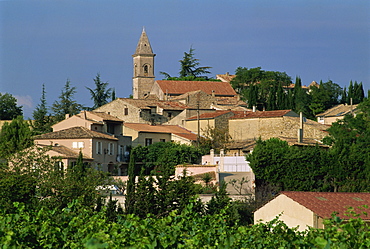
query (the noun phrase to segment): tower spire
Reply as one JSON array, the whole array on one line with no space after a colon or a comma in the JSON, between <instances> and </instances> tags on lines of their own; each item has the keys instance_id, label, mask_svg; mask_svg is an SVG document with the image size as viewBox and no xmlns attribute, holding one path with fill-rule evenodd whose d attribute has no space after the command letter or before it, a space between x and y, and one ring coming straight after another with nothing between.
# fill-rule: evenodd
<instances>
[{"instance_id":1,"label":"tower spire","mask_svg":"<svg viewBox=\"0 0 370 249\"><path fill-rule=\"evenodd\" d=\"M143 27L142 33L137 46L134 56L137 55L152 55L153 53L153 51L150 44L149 40L145 31L145 27Z\"/></svg>"}]
</instances>

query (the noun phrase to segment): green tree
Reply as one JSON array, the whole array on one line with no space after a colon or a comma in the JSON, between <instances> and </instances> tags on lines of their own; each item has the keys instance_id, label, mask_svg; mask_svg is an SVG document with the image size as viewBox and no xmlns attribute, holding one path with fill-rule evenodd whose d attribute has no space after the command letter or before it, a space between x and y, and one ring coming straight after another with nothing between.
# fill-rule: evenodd
<instances>
[{"instance_id":1,"label":"green tree","mask_svg":"<svg viewBox=\"0 0 370 249\"><path fill-rule=\"evenodd\" d=\"M227 129L225 127L224 129L220 128L213 128L209 126L208 126L202 131L204 132L203 136L200 136L199 141L199 147L202 152L202 154L206 154L209 153L210 149L214 149L216 154L219 154L221 149L225 151L229 150L228 149L228 145L232 140L231 136L229 134Z\"/></svg>"},{"instance_id":2,"label":"green tree","mask_svg":"<svg viewBox=\"0 0 370 249\"><path fill-rule=\"evenodd\" d=\"M32 130L31 132L30 126L28 122L24 120L22 116L18 116L15 120L14 118L10 123L5 123L2 127L0 134L0 158L6 158L16 153L33 145Z\"/></svg>"},{"instance_id":3,"label":"green tree","mask_svg":"<svg viewBox=\"0 0 370 249\"><path fill-rule=\"evenodd\" d=\"M108 99L112 96L112 90L111 88L107 88L108 86L108 82L102 82L100 78L100 75L99 72L95 78L94 77L95 89L92 89L88 87L86 87L89 91L91 95L91 99L93 100L94 104L95 105L91 108L94 109L95 109L103 105L108 103Z\"/></svg>"},{"instance_id":4,"label":"green tree","mask_svg":"<svg viewBox=\"0 0 370 249\"><path fill-rule=\"evenodd\" d=\"M286 107L286 101L287 95L282 88L291 84L291 77L284 72L272 71L265 71L260 68L262 67L253 68L247 69L249 68L238 67L236 70L236 76L231 82L231 84L236 91L240 94L243 100L247 101L249 108L256 106L260 109L274 110L280 108Z\"/></svg>"},{"instance_id":5,"label":"green tree","mask_svg":"<svg viewBox=\"0 0 370 249\"><path fill-rule=\"evenodd\" d=\"M13 96L11 94L7 93L4 94L0 93L0 120L11 120L19 116L23 115L22 110L22 106L17 106L17 99Z\"/></svg>"},{"instance_id":6,"label":"green tree","mask_svg":"<svg viewBox=\"0 0 370 249\"><path fill-rule=\"evenodd\" d=\"M40 99L40 103L38 104L36 108L33 112L33 117L34 121L32 123L32 127L35 134L41 134L49 132L53 131L52 130L51 126L53 122L51 115L48 114L46 99L45 85L43 83L42 90L42 95Z\"/></svg>"},{"instance_id":7,"label":"green tree","mask_svg":"<svg viewBox=\"0 0 370 249\"><path fill-rule=\"evenodd\" d=\"M76 92L76 87L71 87L70 81L68 78L59 98L59 101L55 101L52 106L55 122L59 122L65 119L66 115L72 116L78 113L79 113L82 108L82 105L78 104L74 99L74 95Z\"/></svg>"},{"instance_id":8,"label":"green tree","mask_svg":"<svg viewBox=\"0 0 370 249\"><path fill-rule=\"evenodd\" d=\"M184 52L184 56L182 60L179 61L181 66L180 68L179 77L171 77L168 73L164 72L159 72L163 75L164 75L167 80L189 80L193 81L198 80L208 80L208 77L203 74L211 74L208 70L212 68L212 67L199 66L200 64L199 60L194 57L194 50L191 46L189 52Z\"/></svg>"},{"instance_id":9,"label":"green tree","mask_svg":"<svg viewBox=\"0 0 370 249\"><path fill-rule=\"evenodd\" d=\"M370 99L368 98L359 105L360 113L355 116L347 115L343 119L336 122L328 129L329 135L324 140L324 142L332 146L330 153L336 160L335 168L332 169L334 175L332 181L335 185L336 191L348 191L352 192L356 191L360 192L365 191L369 191L369 186L367 183L370 179L370 148L369 144L370 138Z\"/></svg>"}]
</instances>

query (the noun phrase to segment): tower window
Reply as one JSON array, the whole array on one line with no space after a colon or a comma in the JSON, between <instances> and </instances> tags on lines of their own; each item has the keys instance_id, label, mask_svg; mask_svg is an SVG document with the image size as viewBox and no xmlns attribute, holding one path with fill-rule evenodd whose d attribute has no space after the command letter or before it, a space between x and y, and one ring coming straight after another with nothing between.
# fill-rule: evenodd
<instances>
[{"instance_id":1,"label":"tower window","mask_svg":"<svg viewBox=\"0 0 370 249\"><path fill-rule=\"evenodd\" d=\"M148 65L145 65L144 68L144 75L147 76L148 74Z\"/></svg>"}]
</instances>

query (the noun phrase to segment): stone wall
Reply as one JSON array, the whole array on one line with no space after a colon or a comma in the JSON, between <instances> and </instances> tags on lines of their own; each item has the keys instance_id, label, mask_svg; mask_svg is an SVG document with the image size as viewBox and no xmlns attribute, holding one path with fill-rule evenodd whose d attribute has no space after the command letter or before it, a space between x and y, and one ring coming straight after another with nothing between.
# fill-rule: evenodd
<instances>
[{"instance_id":1,"label":"stone wall","mask_svg":"<svg viewBox=\"0 0 370 249\"><path fill-rule=\"evenodd\" d=\"M263 139L268 139L272 137L297 137L297 133L300 126L300 122L299 117L277 117L275 118L265 118L243 119L233 119L229 120L229 130L230 134L234 140L238 140L257 139L260 137ZM324 131L329 127L310 120L307 120L304 124L304 137L314 139L321 140L328 134Z\"/></svg>"}]
</instances>

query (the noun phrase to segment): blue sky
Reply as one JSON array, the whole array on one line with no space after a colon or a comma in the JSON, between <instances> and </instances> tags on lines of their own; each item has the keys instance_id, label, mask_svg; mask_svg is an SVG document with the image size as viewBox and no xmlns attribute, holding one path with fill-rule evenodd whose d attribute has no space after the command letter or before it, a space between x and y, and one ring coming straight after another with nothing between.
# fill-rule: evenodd
<instances>
[{"instance_id":1,"label":"blue sky","mask_svg":"<svg viewBox=\"0 0 370 249\"><path fill-rule=\"evenodd\" d=\"M40 101L42 84L45 84L47 102L49 106L58 98L67 79L78 89L75 97L78 102L87 106L93 106L87 87L94 88L93 79L99 72L103 81L107 81L110 87L115 88L117 97L128 97L132 91L132 57L144 25L155 55L155 71L156 79L161 79L160 70L176 76L179 70L179 61L183 55L192 46L195 50L195 57L199 59L202 66L212 66L210 77L227 72L234 73L237 67L262 67L262 69L285 72L293 78L298 75L302 78L303 84L307 85L314 81L326 81L330 79L342 86L347 86L350 80L363 82L366 93L370 86L370 0L347 1L335 0L330 1L302 0L267 1L261 0L220 1L210 0L157 1L87 0L13 0L0 2L0 92L7 92L16 96L23 107L25 116L30 118L35 107Z\"/></svg>"}]
</instances>

